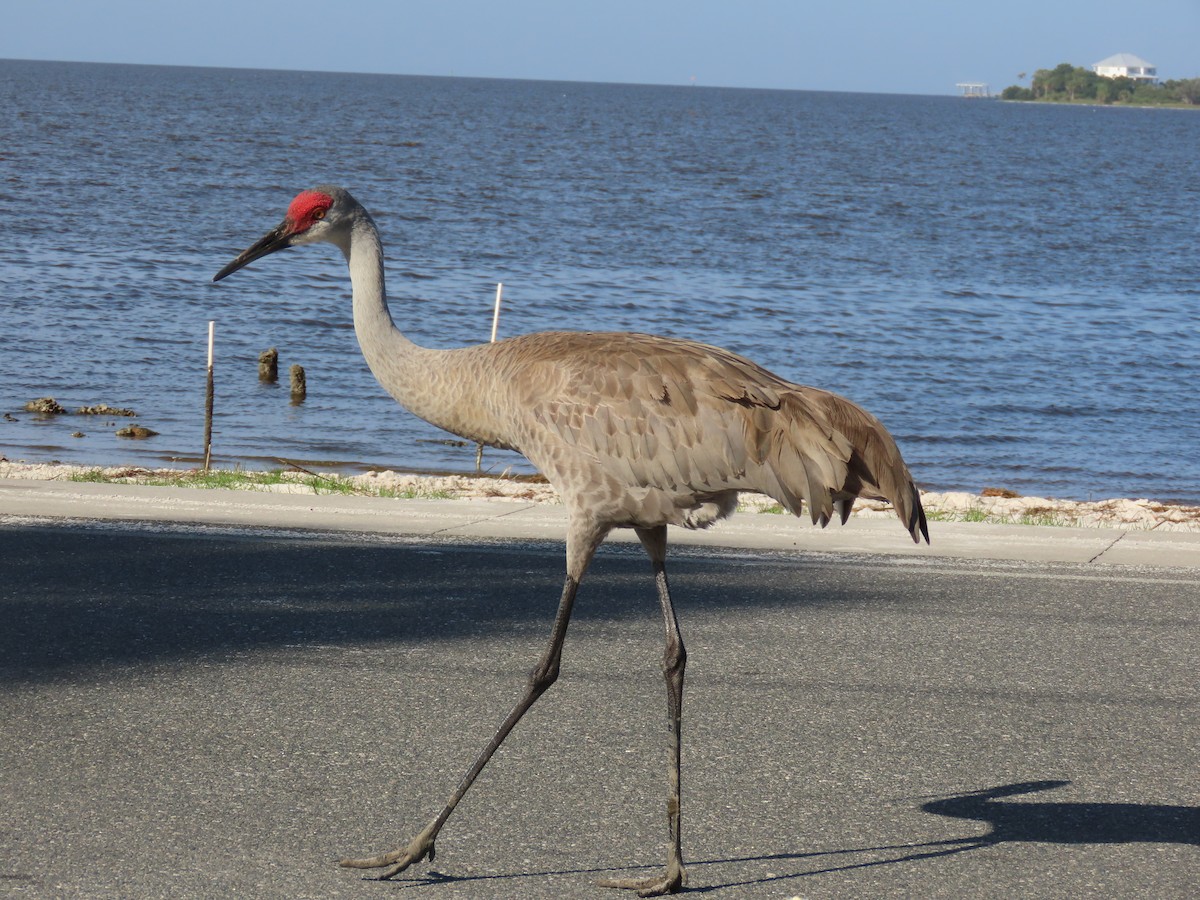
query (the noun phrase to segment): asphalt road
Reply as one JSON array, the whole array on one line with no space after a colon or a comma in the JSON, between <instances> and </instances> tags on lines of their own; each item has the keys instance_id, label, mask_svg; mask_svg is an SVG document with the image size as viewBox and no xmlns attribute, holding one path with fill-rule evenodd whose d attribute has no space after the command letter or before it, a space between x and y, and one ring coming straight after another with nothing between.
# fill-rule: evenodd
<instances>
[{"instance_id":1,"label":"asphalt road","mask_svg":"<svg viewBox=\"0 0 1200 900\"><path fill-rule=\"evenodd\" d=\"M603 875L649 873L665 850L665 699L658 668L661 629L646 561L631 546L604 547L585 582L565 650L563 677L518 727L441 835L437 859L384 884L332 865L337 856L386 850L428 821L512 702L547 633L561 583L561 545L177 526L16 523L0 530L0 894L44 898L598 898L619 896L592 883ZM1200 579L1195 571L694 549L675 554L671 574L690 656L684 711L684 844L692 889L718 897L1193 897L1200 894L1200 714L1196 651L1200 641Z\"/></svg>"}]
</instances>

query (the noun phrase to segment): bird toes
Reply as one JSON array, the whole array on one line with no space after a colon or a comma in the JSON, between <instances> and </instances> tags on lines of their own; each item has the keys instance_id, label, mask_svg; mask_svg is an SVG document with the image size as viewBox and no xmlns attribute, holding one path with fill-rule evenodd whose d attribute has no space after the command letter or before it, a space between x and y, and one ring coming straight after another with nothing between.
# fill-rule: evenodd
<instances>
[{"instance_id":1,"label":"bird toes","mask_svg":"<svg viewBox=\"0 0 1200 900\"><path fill-rule=\"evenodd\" d=\"M410 866L426 858L432 862L435 856L435 846L433 836L423 831L406 846L374 857L341 859L339 863L342 867L366 869L387 867L385 871L378 876L378 880L387 880L402 872Z\"/></svg>"},{"instance_id":2,"label":"bird toes","mask_svg":"<svg viewBox=\"0 0 1200 900\"><path fill-rule=\"evenodd\" d=\"M680 867L670 866L660 875L647 878L620 878L602 879L597 882L599 886L636 891L639 897L650 897L676 893L682 890L687 880L685 871Z\"/></svg>"}]
</instances>

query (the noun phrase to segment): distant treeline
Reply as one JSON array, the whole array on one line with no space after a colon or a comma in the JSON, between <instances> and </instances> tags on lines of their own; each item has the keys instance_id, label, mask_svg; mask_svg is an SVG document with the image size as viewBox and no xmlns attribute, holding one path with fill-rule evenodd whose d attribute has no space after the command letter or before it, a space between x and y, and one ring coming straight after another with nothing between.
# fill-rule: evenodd
<instances>
[{"instance_id":1,"label":"distant treeline","mask_svg":"<svg viewBox=\"0 0 1200 900\"><path fill-rule=\"evenodd\" d=\"M1033 74L1030 88L1013 85L1004 89L1000 97L1006 100L1045 101L1056 102L1128 103L1138 105L1200 105L1200 78L1173 80L1155 84L1124 77L1105 77L1085 68L1063 63L1052 69L1039 69Z\"/></svg>"}]
</instances>

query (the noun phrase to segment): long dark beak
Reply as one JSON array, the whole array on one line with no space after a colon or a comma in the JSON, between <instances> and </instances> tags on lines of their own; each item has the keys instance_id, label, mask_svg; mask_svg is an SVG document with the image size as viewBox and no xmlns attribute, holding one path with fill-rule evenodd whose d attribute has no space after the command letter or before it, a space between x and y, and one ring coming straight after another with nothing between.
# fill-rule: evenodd
<instances>
[{"instance_id":1,"label":"long dark beak","mask_svg":"<svg viewBox=\"0 0 1200 900\"><path fill-rule=\"evenodd\" d=\"M285 221L240 254L213 277L214 282L218 281L241 268L260 258L290 246L293 235L289 222Z\"/></svg>"}]
</instances>

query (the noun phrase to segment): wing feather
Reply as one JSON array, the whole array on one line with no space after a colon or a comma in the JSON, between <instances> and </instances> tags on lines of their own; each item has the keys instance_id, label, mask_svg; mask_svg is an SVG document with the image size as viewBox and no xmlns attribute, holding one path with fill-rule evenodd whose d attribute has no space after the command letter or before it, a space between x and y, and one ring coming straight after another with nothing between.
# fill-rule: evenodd
<instances>
[{"instance_id":1,"label":"wing feather","mask_svg":"<svg viewBox=\"0 0 1200 900\"><path fill-rule=\"evenodd\" d=\"M675 506L699 505L729 492L752 489L772 497L791 513L800 516L806 503L813 522L827 523L835 514L844 523L857 496L889 500L914 540L929 536L919 495L893 438L876 418L852 402L830 392L790 383L736 354L706 345L633 334L556 333L529 336L542 342L528 352L537 375L526 373L525 381L538 384L523 399L531 425L519 443L523 451L569 494L573 482L622 486L643 500L652 494L668 497Z\"/></svg>"}]
</instances>

